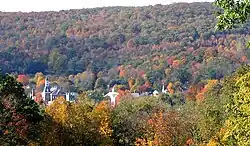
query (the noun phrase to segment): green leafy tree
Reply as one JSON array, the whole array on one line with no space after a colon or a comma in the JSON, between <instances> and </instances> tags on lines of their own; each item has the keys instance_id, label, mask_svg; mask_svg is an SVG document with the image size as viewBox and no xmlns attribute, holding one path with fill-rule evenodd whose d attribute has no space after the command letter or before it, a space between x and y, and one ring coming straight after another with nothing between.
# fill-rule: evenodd
<instances>
[{"instance_id":1,"label":"green leafy tree","mask_svg":"<svg viewBox=\"0 0 250 146\"><path fill-rule=\"evenodd\" d=\"M49 63L49 68L56 73L61 73L63 71L66 64L67 58L67 56L63 55L62 55L57 51L53 51L49 56L49 60L48 65Z\"/></svg>"},{"instance_id":2,"label":"green leafy tree","mask_svg":"<svg viewBox=\"0 0 250 146\"><path fill-rule=\"evenodd\" d=\"M147 130L149 130L147 126L147 123L153 112L163 107L159 99L154 97L139 97L141 98L133 99L129 99L122 100L120 104L113 110L111 115L113 134L112 136L114 140L114 144L117 145L133 145L137 138L145 136L144 134L146 134Z\"/></svg>"},{"instance_id":3,"label":"green leafy tree","mask_svg":"<svg viewBox=\"0 0 250 146\"><path fill-rule=\"evenodd\" d=\"M214 4L219 7L223 9L223 12L218 12L219 15L217 16L218 20L216 27L218 30L231 29L238 25L238 24L242 24L246 23L249 17L250 11L250 1L246 0L215 0ZM250 44L248 41L248 48Z\"/></svg>"},{"instance_id":4,"label":"green leafy tree","mask_svg":"<svg viewBox=\"0 0 250 146\"><path fill-rule=\"evenodd\" d=\"M245 86L248 82L249 66L242 66L231 76L224 78L222 82L217 84L205 94L205 100L195 107L196 111L194 112L196 116L196 124L198 129L198 133L195 139L200 143L206 143L209 141L209 145L217 144L218 145L250 145L244 138L248 137L247 133L248 127L243 125L250 124L246 117L245 113L248 113L245 108L247 104L246 101L248 97L247 91L248 92L247 86Z\"/></svg>"},{"instance_id":5,"label":"green leafy tree","mask_svg":"<svg viewBox=\"0 0 250 146\"><path fill-rule=\"evenodd\" d=\"M98 89L98 88L101 89L105 89L106 85L105 87L105 80L104 82L103 78L97 78L97 79L95 83L95 87L93 88Z\"/></svg>"},{"instance_id":6,"label":"green leafy tree","mask_svg":"<svg viewBox=\"0 0 250 146\"><path fill-rule=\"evenodd\" d=\"M187 71L189 70L185 68L180 68L182 69L178 70L177 75L177 77L182 84L187 83L185 82L189 81L190 77L191 79L191 74Z\"/></svg>"},{"instance_id":7,"label":"green leafy tree","mask_svg":"<svg viewBox=\"0 0 250 146\"><path fill-rule=\"evenodd\" d=\"M93 100L97 103L103 100L104 98L104 94L103 96L102 92L99 92L95 90L88 90L90 91L86 91L86 93L85 93L87 97L88 97ZM84 96L84 93L83 94Z\"/></svg>"},{"instance_id":8,"label":"green leafy tree","mask_svg":"<svg viewBox=\"0 0 250 146\"><path fill-rule=\"evenodd\" d=\"M249 72L244 75L237 81L235 85L238 87L238 92L233 93L233 98L231 102L227 105L227 111L229 114L229 116L224 126L225 130L224 134L221 140L221 141L227 145L250 145L249 135L250 127L250 121L248 117L250 116L249 101L250 103L250 89L248 83L249 85L250 79L250 74Z\"/></svg>"},{"instance_id":9,"label":"green leafy tree","mask_svg":"<svg viewBox=\"0 0 250 146\"><path fill-rule=\"evenodd\" d=\"M218 18L218 22L217 27L219 29L230 29L234 27L234 26L238 24L242 24L246 22L249 17L250 11L250 2L247 0L216 0L215 3L216 6L218 6L224 10L223 14L219 12L220 15L216 18Z\"/></svg>"},{"instance_id":10,"label":"green leafy tree","mask_svg":"<svg viewBox=\"0 0 250 146\"><path fill-rule=\"evenodd\" d=\"M0 145L26 145L35 141L39 139L37 131L37 126L39 122L44 118L40 110L38 105L31 99L26 96L21 84L17 82L14 78L9 75L0 75Z\"/></svg>"},{"instance_id":11,"label":"green leafy tree","mask_svg":"<svg viewBox=\"0 0 250 146\"><path fill-rule=\"evenodd\" d=\"M199 112L195 114L199 115L199 118L197 120L197 126L199 130L199 135L200 137L199 142L202 143L207 143L222 127L227 117L226 113L225 112L225 107L228 101L226 97L222 96L222 86L219 84L217 84L205 94L205 98L203 102L197 105L197 112Z\"/></svg>"}]
</instances>

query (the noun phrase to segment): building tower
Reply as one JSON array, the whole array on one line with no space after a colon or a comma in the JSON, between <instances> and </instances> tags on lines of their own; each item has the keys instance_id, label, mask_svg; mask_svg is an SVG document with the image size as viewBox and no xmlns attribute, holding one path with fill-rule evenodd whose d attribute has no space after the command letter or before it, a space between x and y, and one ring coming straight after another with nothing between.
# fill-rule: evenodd
<instances>
[{"instance_id":1,"label":"building tower","mask_svg":"<svg viewBox=\"0 0 250 146\"><path fill-rule=\"evenodd\" d=\"M66 101L69 101L70 103L70 92L66 93L65 98L66 96Z\"/></svg>"},{"instance_id":2,"label":"building tower","mask_svg":"<svg viewBox=\"0 0 250 146\"><path fill-rule=\"evenodd\" d=\"M165 85L163 83L162 90L163 95L164 94L168 93L168 91L169 90L165 89Z\"/></svg>"},{"instance_id":3,"label":"building tower","mask_svg":"<svg viewBox=\"0 0 250 146\"><path fill-rule=\"evenodd\" d=\"M35 100L35 95L36 97L35 93L35 89L33 87L32 90L30 94L30 98L33 100Z\"/></svg>"},{"instance_id":4,"label":"building tower","mask_svg":"<svg viewBox=\"0 0 250 146\"><path fill-rule=\"evenodd\" d=\"M43 101L45 102L46 105L50 100L51 102L51 94L50 96L51 93L50 88L50 84L47 76L45 79L45 84L42 94Z\"/></svg>"}]
</instances>

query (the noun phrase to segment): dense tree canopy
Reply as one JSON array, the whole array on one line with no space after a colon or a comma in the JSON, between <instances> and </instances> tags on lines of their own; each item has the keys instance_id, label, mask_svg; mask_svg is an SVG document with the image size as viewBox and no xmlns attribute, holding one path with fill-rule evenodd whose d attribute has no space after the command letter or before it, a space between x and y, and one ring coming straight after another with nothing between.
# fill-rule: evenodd
<instances>
[{"instance_id":1,"label":"dense tree canopy","mask_svg":"<svg viewBox=\"0 0 250 146\"><path fill-rule=\"evenodd\" d=\"M58 12L24 13L10 13L0 12L0 67L3 73L8 72L16 72L12 75L0 75L0 145L157 145L249 145L249 97L250 66L244 66L238 69L243 64L249 64L250 51L245 44L249 38L249 24L247 20L249 14L248 1L218 0L214 3L224 10L219 17L217 26L220 30L215 30L216 22L213 12L222 10L215 7L210 3L180 3L163 6L159 5L144 7L115 7L62 11ZM46 107L40 107L32 100L26 97L23 87L29 93L32 88L36 91L36 102L42 103L41 94L45 81L45 74L48 75L52 86L61 86L64 92L76 91L80 94L75 102L67 102L63 97L59 97L50 105ZM116 107L111 107L109 99L103 97L113 86L118 93ZM167 92L156 96L144 96L133 98L132 92L145 93L151 93L155 90L160 91L163 85ZM39 108L45 108L44 118ZM230 30L221 30L225 28L235 28ZM239 23L243 23L243 27L238 27Z\"/></svg>"},{"instance_id":2,"label":"dense tree canopy","mask_svg":"<svg viewBox=\"0 0 250 146\"><path fill-rule=\"evenodd\" d=\"M218 10L209 3L180 3L163 6L161 5L134 8L132 7L115 7L62 11L58 12L24 13L19 12L15 13L0 13L1 19L0 31L1 67L4 72L32 73L39 72L55 74L76 74L83 71L90 70L95 73L101 71L107 71L120 65L132 65L132 67L148 72L158 69L161 73L170 66L174 70L184 66L191 69L196 63L202 63L210 57L221 57L229 59L235 62L242 57L242 52L250 56L245 52L243 44L241 52L233 52L247 38L249 27L248 23L242 27L232 31L216 32L214 28L216 24L216 19L213 13ZM203 53L210 50L214 50L217 54ZM241 40L238 45L230 42L235 40ZM192 73L190 69L188 73Z\"/></svg>"},{"instance_id":3,"label":"dense tree canopy","mask_svg":"<svg viewBox=\"0 0 250 146\"><path fill-rule=\"evenodd\" d=\"M38 105L31 99L26 96L21 84L16 81L12 76L8 75L0 75L0 145L25 145L39 139L38 127L38 123L42 120L43 117Z\"/></svg>"},{"instance_id":4,"label":"dense tree canopy","mask_svg":"<svg viewBox=\"0 0 250 146\"><path fill-rule=\"evenodd\" d=\"M242 24L246 23L249 17L250 11L250 2L245 0L217 0L215 1L215 5L216 5L223 9L224 11L223 13L219 13L218 20L217 28L222 30L223 29L230 29L234 27L238 24Z\"/></svg>"},{"instance_id":5,"label":"dense tree canopy","mask_svg":"<svg viewBox=\"0 0 250 146\"><path fill-rule=\"evenodd\" d=\"M221 10L208 3L180 3L168 5L159 5L144 7L116 7L73 10L54 12L9 13L1 12L0 39L0 66L3 72L15 72L18 74L34 74L38 72L46 74L63 76L68 84L63 85L67 90L76 91L98 90L98 92L104 92L108 88L116 84L128 86L129 90L138 92L149 91L153 89L160 89L163 83L167 86L170 82L179 90L187 89L189 85L208 79L220 79L232 73L243 63L245 64L249 62L250 52L245 45L248 40L249 34L249 23L245 23L242 27L237 27L231 30L217 31L213 28L216 26L216 18L213 12ZM222 0L215 3L219 6L223 4ZM129 85L129 80L135 83ZM177 86L180 81L181 87ZM42 85L37 87L41 89Z\"/></svg>"}]
</instances>

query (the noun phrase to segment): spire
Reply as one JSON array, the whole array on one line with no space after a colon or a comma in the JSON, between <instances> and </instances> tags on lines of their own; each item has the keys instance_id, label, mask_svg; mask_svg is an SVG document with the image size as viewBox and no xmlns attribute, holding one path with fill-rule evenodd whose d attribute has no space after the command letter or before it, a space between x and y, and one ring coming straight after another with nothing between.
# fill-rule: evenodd
<instances>
[{"instance_id":1,"label":"spire","mask_svg":"<svg viewBox=\"0 0 250 146\"><path fill-rule=\"evenodd\" d=\"M35 96L35 90L36 89L32 88L32 91L31 95L32 93L32 98L36 97Z\"/></svg>"},{"instance_id":2,"label":"spire","mask_svg":"<svg viewBox=\"0 0 250 146\"><path fill-rule=\"evenodd\" d=\"M162 90L163 94L165 92L165 88L163 83Z\"/></svg>"},{"instance_id":3,"label":"spire","mask_svg":"<svg viewBox=\"0 0 250 146\"><path fill-rule=\"evenodd\" d=\"M45 85L49 85L49 81L47 76L46 75L45 81Z\"/></svg>"},{"instance_id":4,"label":"spire","mask_svg":"<svg viewBox=\"0 0 250 146\"><path fill-rule=\"evenodd\" d=\"M31 97L34 101L35 95L35 89L33 87L30 94L30 99Z\"/></svg>"},{"instance_id":5,"label":"spire","mask_svg":"<svg viewBox=\"0 0 250 146\"><path fill-rule=\"evenodd\" d=\"M164 85L163 83L162 92L162 93L166 94L168 92L167 88L166 90Z\"/></svg>"},{"instance_id":6,"label":"spire","mask_svg":"<svg viewBox=\"0 0 250 146\"><path fill-rule=\"evenodd\" d=\"M46 76L45 80L45 84L43 92L50 92L50 83L47 76Z\"/></svg>"},{"instance_id":7,"label":"spire","mask_svg":"<svg viewBox=\"0 0 250 146\"><path fill-rule=\"evenodd\" d=\"M70 101L70 93L66 93L66 101Z\"/></svg>"},{"instance_id":8,"label":"spire","mask_svg":"<svg viewBox=\"0 0 250 146\"><path fill-rule=\"evenodd\" d=\"M113 92L115 92L115 88L113 86L112 91Z\"/></svg>"}]
</instances>

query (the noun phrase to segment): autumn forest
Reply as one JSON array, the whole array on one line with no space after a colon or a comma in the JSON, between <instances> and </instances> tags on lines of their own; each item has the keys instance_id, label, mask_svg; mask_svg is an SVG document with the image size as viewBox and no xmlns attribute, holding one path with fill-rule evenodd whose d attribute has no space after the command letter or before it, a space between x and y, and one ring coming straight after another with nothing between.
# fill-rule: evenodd
<instances>
[{"instance_id":1,"label":"autumn forest","mask_svg":"<svg viewBox=\"0 0 250 146\"><path fill-rule=\"evenodd\" d=\"M250 3L244 7L239 4L239 8L232 5L226 5L225 0L217 0L217 6L212 3L181 3L140 7L108 7L87 9L24 13L20 12L0 12L0 145L7 146L17 145L40 146L100 145L104 146L129 145L144 146L244 146L250 145L249 135L250 97L250 68L249 64L250 54L248 43L250 39L250 22L246 19L250 12ZM60 87L61 92L78 94L73 103L68 101L63 97L58 97L51 104L47 104L43 101L48 77L52 87ZM112 107L109 97L103 96L113 90L117 91L116 105ZM218 25L227 29L216 29ZM236 24L231 28L225 26ZM218 16L224 9L225 13ZM134 97L135 93L142 96ZM157 96L153 95L158 91ZM240 10L244 8L244 13Z\"/></svg>"}]
</instances>

